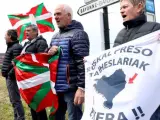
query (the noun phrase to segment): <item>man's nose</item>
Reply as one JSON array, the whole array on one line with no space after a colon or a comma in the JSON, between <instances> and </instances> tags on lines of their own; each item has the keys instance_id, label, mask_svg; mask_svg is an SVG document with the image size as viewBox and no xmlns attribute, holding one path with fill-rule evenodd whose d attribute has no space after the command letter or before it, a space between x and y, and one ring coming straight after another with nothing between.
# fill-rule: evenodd
<instances>
[{"instance_id":1,"label":"man's nose","mask_svg":"<svg viewBox=\"0 0 160 120\"><path fill-rule=\"evenodd\" d=\"M120 13L123 14L124 13L124 9L122 9L124 8L120 9Z\"/></svg>"},{"instance_id":2,"label":"man's nose","mask_svg":"<svg viewBox=\"0 0 160 120\"><path fill-rule=\"evenodd\" d=\"M24 33L27 35L30 33L26 32Z\"/></svg>"},{"instance_id":3,"label":"man's nose","mask_svg":"<svg viewBox=\"0 0 160 120\"><path fill-rule=\"evenodd\" d=\"M54 17L55 20L58 20L59 17L56 15Z\"/></svg>"}]
</instances>

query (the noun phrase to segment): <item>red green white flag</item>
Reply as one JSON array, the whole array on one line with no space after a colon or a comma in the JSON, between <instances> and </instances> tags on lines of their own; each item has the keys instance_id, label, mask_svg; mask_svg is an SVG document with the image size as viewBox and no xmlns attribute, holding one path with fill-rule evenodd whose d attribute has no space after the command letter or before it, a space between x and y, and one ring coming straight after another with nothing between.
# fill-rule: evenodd
<instances>
[{"instance_id":1,"label":"red green white flag","mask_svg":"<svg viewBox=\"0 0 160 120\"><path fill-rule=\"evenodd\" d=\"M22 40L26 39L25 30L28 25L32 24L36 24L38 26L39 30L40 33L51 32L53 32L55 30L54 26L52 22L52 15L45 7L43 3L40 4L36 6L31 8L29 12L25 14L14 14L8 15L8 17L10 21L10 22L14 29L18 29L17 30L19 37L20 42L22 42Z\"/></svg>"},{"instance_id":2,"label":"red green white flag","mask_svg":"<svg viewBox=\"0 0 160 120\"><path fill-rule=\"evenodd\" d=\"M56 111L58 107L58 100L55 89L56 76L57 72L57 68L59 56L59 51L57 54L51 57L51 56L45 53L31 54L27 54L21 55L15 58L14 61L16 66L14 67L18 86L22 97L29 106L37 112L42 110L46 108L47 107L51 107L50 112L50 117L49 115L50 120L54 120L54 114Z\"/></svg>"}]
</instances>

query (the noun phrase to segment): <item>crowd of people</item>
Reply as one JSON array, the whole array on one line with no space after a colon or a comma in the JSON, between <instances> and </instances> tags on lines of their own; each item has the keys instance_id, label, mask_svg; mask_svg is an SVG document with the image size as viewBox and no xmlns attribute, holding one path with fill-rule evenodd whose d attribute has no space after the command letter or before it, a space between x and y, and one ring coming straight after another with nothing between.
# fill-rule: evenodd
<instances>
[{"instance_id":1,"label":"crowd of people","mask_svg":"<svg viewBox=\"0 0 160 120\"><path fill-rule=\"evenodd\" d=\"M57 76L55 87L57 93L59 106L55 114L55 120L65 120L66 110L68 113L68 120L80 120L83 114L82 105L84 101L85 89L85 71L84 62L83 58L89 55L90 47L90 43L89 38L87 34L84 30L83 25L78 21L73 19L73 12L70 6L65 4L58 4L54 10L54 17L58 27L60 31L53 35L50 45L48 47L46 40L43 36L38 34L38 28L36 25L32 24L26 27L26 34L28 41L22 46L19 44L17 32L15 29L10 29L7 31L5 36L7 47L2 67L2 76L5 77L10 100L14 111L14 120L25 120L25 115L20 95L16 81L16 79L12 61L16 56L27 53L37 53L46 52L50 55L56 54L60 45L62 53L61 51L59 60ZM120 0L120 13L122 17L123 21L124 28L119 32L116 38L114 43L114 47L125 43L160 29L160 24L155 22L147 22L145 11L145 0ZM47 114L45 109L39 112L37 112L30 108L32 120L47 120ZM160 109L158 108L152 116L151 120L160 120Z\"/></svg>"}]
</instances>

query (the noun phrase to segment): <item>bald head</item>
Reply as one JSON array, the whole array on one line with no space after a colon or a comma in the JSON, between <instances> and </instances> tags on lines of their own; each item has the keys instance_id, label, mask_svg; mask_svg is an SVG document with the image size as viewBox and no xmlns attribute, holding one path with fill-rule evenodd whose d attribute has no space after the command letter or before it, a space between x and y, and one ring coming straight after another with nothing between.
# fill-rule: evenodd
<instances>
[{"instance_id":1,"label":"bald head","mask_svg":"<svg viewBox=\"0 0 160 120\"><path fill-rule=\"evenodd\" d=\"M65 27L70 24L72 20L73 14L72 10L70 6L66 4L61 4L57 5L54 11L54 14L56 22L59 28L61 28Z\"/></svg>"}]
</instances>

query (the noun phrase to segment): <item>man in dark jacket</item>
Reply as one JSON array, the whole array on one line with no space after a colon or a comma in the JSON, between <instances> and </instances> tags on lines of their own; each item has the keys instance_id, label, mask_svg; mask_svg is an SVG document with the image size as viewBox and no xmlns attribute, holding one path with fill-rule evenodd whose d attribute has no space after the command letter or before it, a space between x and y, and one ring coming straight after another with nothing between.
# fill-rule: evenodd
<instances>
[{"instance_id":1,"label":"man in dark jacket","mask_svg":"<svg viewBox=\"0 0 160 120\"><path fill-rule=\"evenodd\" d=\"M123 19L123 25L126 27L122 29L117 36L114 43L114 47L130 41L140 37L148 34L157 30L160 30L160 24L155 22L147 22L146 17L145 13L144 15L145 7L145 0L120 0L120 9L121 15ZM160 120L160 108L158 108L154 114L152 116L150 120Z\"/></svg>"},{"instance_id":2,"label":"man in dark jacket","mask_svg":"<svg viewBox=\"0 0 160 120\"><path fill-rule=\"evenodd\" d=\"M2 76L6 78L6 83L9 95L10 101L12 105L14 113L14 120L25 120L24 113L23 105L22 104L20 95L18 87L16 81L14 70L13 66L12 61L16 56L20 55L21 49L22 51L22 46L20 45L18 39L17 41L18 36L17 35L17 31L13 29L9 29L6 33L5 38L7 46L7 48L3 62L2 67Z\"/></svg>"},{"instance_id":3,"label":"man in dark jacket","mask_svg":"<svg viewBox=\"0 0 160 120\"><path fill-rule=\"evenodd\" d=\"M56 53L59 45L61 49L61 54L60 56L58 68L57 79L55 86L56 90L59 100L59 107L56 113L56 115L55 119L58 120L65 120L65 114L67 109L68 113L68 116L69 120L80 120L82 116L82 104L84 101L85 76L85 71L83 58L89 55L89 41L87 33L83 30L83 27L81 23L72 19L72 10L68 5L62 4L57 6L54 12L55 19L57 24L59 28L59 32L53 36L51 43L51 47L48 53L52 55Z\"/></svg>"},{"instance_id":4,"label":"man in dark jacket","mask_svg":"<svg viewBox=\"0 0 160 120\"><path fill-rule=\"evenodd\" d=\"M145 0L120 0L120 9L121 15L123 19L123 25L126 27L122 29L117 36L114 43L114 46L118 46L119 45L130 41L140 37L148 34L155 31L160 29L160 24L155 22L147 22L146 17L145 13L144 15L145 7Z\"/></svg>"},{"instance_id":5,"label":"man in dark jacket","mask_svg":"<svg viewBox=\"0 0 160 120\"><path fill-rule=\"evenodd\" d=\"M38 27L36 25L32 24L28 26L27 26L26 30L26 34L27 38L29 41L25 43L22 51L21 54L30 53L36 53L45 52L47 50L48 46L46 41L40 34L38 37ZM31 110L32 120L47 120L47 116L46 111L45 109L39 112L37 112L32 109Z\"/></svg>"}]
</instances>

